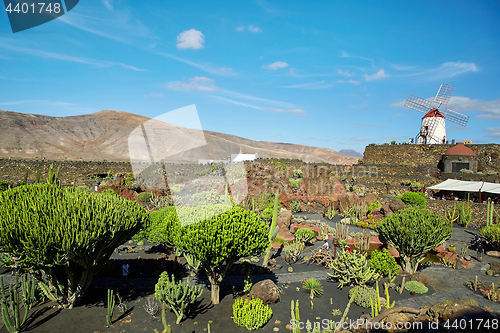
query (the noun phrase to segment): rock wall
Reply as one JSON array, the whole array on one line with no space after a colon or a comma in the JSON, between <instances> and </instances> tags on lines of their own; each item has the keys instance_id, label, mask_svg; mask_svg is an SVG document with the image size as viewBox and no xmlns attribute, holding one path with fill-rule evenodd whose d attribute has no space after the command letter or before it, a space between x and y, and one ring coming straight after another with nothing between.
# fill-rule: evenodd
<instances>
[{"instance_id":1,"label":"rock wall","mask_svg":"<svg viewBox=\"0 0 500 333\"><path fill-rule=\"evenodd\" d=\"M454 145L449 144L431 145L401 144L389 145L366 146L362 162L365 164L398 165L405 163L409 166L414 167L424 165L428 165L437 168L442 156L447 150ZM473 150L476 154L478 159L478 171L484 171L493 170L498 173L500 170L500 145L496 144L472 144L466 146ZM489 162L489 156L492 156L492 163Z\"/></svg>"},{"instance_id":2,"label":"rock wall","mask_svg":"<svg viewBox=\"0 0 500 333\"><path fill-rule=\"evenodd\" d=\"M483 203L470 203L472 219L471 225L475 227L484 227L486 224L486 219L487 211L486 213L487 204ZM457 210L459 202L453 201L433 200L429 200L428 205L427 204L428 209L439 214L443 214L448 211L453 209L454 206L457 205ZM496 207L496 208L498 212L498 207Z\"/></svg>"}]
</instances>

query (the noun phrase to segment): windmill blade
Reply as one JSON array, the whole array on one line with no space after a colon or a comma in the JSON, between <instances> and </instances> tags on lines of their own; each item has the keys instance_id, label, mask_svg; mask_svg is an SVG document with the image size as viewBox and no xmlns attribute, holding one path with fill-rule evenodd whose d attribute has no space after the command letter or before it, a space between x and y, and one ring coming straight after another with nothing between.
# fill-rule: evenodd
<instances>
[{"instance_id":1,"label":"windmill blade","mask_svg":"<svg viewBox=\"0 0 500 333\"><path fill-rule=\"evenodd\" d=\"M409 95L408 99L406 101L404 106L418 111L426 114L430 111L432 102L413 95Z\"/></svg>"},{"instance_id":2,"label":"windmill blade","mask_svg":"<svg viewBox=\"0 0 500 333\"><path fill-rule=\"evenodd\" d=\"M448 121L450 121L457 124L465 127L468 123L469 117L467 116L451 110L449 109L444 110L446 111L439 111L445 118Z\"/></svg>"},{"instance_id":3,"label":"windmill blade","mask_svg":"<svg viewBox=\"0 0 500 333\"><path fill-rule=\"evenodd\" d=\"M440 87L436 96L433 101L436 103L442 104L446 105L448 102L452 94L455 87L455 86L443 83Z\"/></svg>"},{"instance_id":4,"label":"windmill blade","mask_svg":"<svg viewBox=\"0 0 500 333\"><path fill-rule=\"evenodd\" d=\"M439 138L435 137L435 131L436 131L439 120L439 118L437 117L432 117L429 123L428 124L429 128L428 129L427 139L429 143L431 139L434 139L435 141L439 141Z\"/></svg>"}]
</instances>

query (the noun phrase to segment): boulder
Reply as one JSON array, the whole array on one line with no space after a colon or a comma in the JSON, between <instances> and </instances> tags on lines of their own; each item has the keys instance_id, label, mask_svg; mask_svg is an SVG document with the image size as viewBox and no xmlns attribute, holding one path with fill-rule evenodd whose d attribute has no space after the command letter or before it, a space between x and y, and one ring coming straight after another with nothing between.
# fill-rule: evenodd
<instances>
[{"instance_id":1,"label":"boulder","mask_svg":"<svg viewBox=\"0 0 500 333\"><path fill-rule=\"evenodd\" d=\"M288 210L284 211L280 211L278 214L277 221L277 225L280 226L282 225L288 227L290 226L290 222L292 217L292 212Z\"/></svg>"},{"instance_id":2,"label":"boulder","mask_svg":"<svg viewBox=\"0 0 500 333\"><path fill-rule=\"evenodd\" d=\"M295 239L295 237L286 226L282 225L280 226L279 227L279 231L276 237L283 239L285 242L289 243L294 241Z\"/></svg>"},{"instance_id":3,"label":"boulder","mask_svg":"<svg viewBox=\"0 0 500 333\"><path fill-rule=\"evenodd\" d=\"M489 251L486 253L488 256L497 257L497 258L500 257L500 252L496 251Z\"/></svg>"},{"instance_id":4,"label":"boulder","mask_svg":"<svg viewBox=\"0 0 500 333\"><path fill-rule=\"evenodd\" d=\"M393 212L390 208L389 204L385 204L381 207L380 212L385 216L383 217L387 217L393 214Z\"/></svg>"},{"instance_id":5,"label":"boulder","mask_svg":"<svg viewBox=\"0 0 500 333\"><path fill-rule=\"evenodd\" d=\"M267 279L259 282L252 286L249 296L251 297L253 296L258 298L262 300L264 304L269 304L278 302L280 299L279 289L273 281L269 279Z\"/></svg>"},{"instance_id":6,"label":"boulder","mask_svg":"<svg viewBox=\"0 0 500 333\"><path fill-rule=\"evenodd\" d=\"M402 200L398 199L392 199L389 203L389 208L394 212L401 210L405 208L404 203Z\"/></svg>"}]
</instances>

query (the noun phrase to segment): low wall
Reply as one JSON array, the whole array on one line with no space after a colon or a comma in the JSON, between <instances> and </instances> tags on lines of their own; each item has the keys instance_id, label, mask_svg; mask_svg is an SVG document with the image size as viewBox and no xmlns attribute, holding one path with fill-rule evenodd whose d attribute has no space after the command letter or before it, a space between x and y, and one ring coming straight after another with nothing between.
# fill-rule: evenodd
<instances>
[{"instance_id":1,"label":"low wall","mask_svg":"<svg viewBox=\"0 0 500 333\"><path fill-rule=\"evenodd\" d=\"M486 224L486 219L487 211L486 213L487 203L470 203L471 211L472 218L471 225L475 227L484 227ZM437 200L429 200L427 207L431 211L441 214L443 214L447 211L453 209L454 205L457 205L457 209L459 201Z\"/></svg>"}]
</instances>

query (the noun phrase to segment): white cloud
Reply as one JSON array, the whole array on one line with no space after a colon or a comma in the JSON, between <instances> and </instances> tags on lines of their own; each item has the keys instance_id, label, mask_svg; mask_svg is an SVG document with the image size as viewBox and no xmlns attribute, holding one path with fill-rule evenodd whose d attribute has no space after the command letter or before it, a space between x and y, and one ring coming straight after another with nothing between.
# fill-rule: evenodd
<instances>
[{"instance_id":1,"label":"white cloud","mask_svg":"<svg viewBox=\"0 0 500 333\"><path fill-rule=\"evenodd\" d=\"M244 106L251 108L260 110L264 110L264 108L257 106L246 103L241 102L237 101L236 101L219 96L214 96L216 95L212 96L217 98L233 104Z\"/></svg>"},{"instance_id":2,"label":"white cloud","mask_svg":"<svg viewBox=\"0 0 500 333\"><path fill-rule=\"evenodd\" d=\"M500 127L495 127L493 128L489 128L485 129L485 132L489 132L491 134L486 135L487 137L496 138L500 138Z\"/></svg>"},{"instance_id":3,"label":"white cloud","mask_svg":"<svg viewBox=\"0 0 500 333\"><path fill-rule=\"evenodd\" d=\"M384 69L377 72L377 73L370 75L365 74L364 77L366 81L378 80L389 77L389 75L385 73Z\"/></svg>"},{"instance_id":4,"label":"white cloud","mask_svg":"<svg viewBox=\"0 0 500 333\"><path fill-rule=\"evenodd\" d=\"M73 103L56 101L44 100L24 100L22 101L1 102L0 101L0 105L11 105L32 104L40 104L52 106L74 106L75 104Z\"/></svg>"},{"instance_id":5,"label":"white cloud","mask_svg":"<svg viewBox=\"0 0 500 333\"><path fill-rule=\"evenodd\" d=\"M168 89L175 90L194 90L211 92L217 90L217 87L213 83L214 80L206 77L193 77L195 78L190 78L186 81L172 81L167 83L166 86Z\"/></svg>"},{"instance_id":6,"label":"white cloud","mask_svg":"<svg viewBox=\"0 0 500 333\"><path fill-rule=\"evenodd\" d=\"M277 108L268 108L268 111L272 113L290 113L293 115L301 116L305 116L307 114L301 109L286 109L288 110Z\"/></svg>"},{"instance_id":7,"label":"white cloud","mask_svg":"<svg viewBox=\"0 0 500 333\"><path fill-rule=\"evenodd\" d=\"M204 41L204 35L200 31L193 29L192 29L184 31L177 36L177 48L180 49L200 49L204 47L203 45Z\"/></svg>"},{"instance_id":8,"label":"white cloud","mask_svg":"<svg viewBox=\"0 0 500 333\"><path fill-rule=\"evenodd\" d=\"M365 138L352 138L351 136L350 140L352 141L361 142L368 141L371 139Z\"/></svg>"},{"instance_id":9,"label":"white cloud","mask_svg":"<svg viewBox=\"0 0 500 333\"><path fill-rule=\"evenodd\" d=\"M262 30L258 27L254 27L253 25L249 25L248 28L249 31L252 32L256 33L258 32L262 32Z\"/></svg>"},{"instance_id":10,"label":"white cloud","mask_svg":"<svg viewBox=\"0 0 500 333\"><path fill-rule=\"evenodd\" d=\"M455 111L460 112L469 112L474 111L478 112L477 118L482 119L500 120L500 98L495 100L489 101L471 99L467 97L459 96L452 96L449 101L447 107Z\"/></svg>"},{"instance_id":11,"label":"white cloud","mask_svg":"<svg viewBox=\"0 0 500 333\"><path fill-rule=\"evenodd\" d=\"M314 82L287 86L281 86L277 88L289 88L298 89L311 90L324 89L332 87L332 84L325 83L324 79L323 81Z\"/></svg>"},{"instance_id":12,"label":"white cloud","mask_svg":"<svg viewBox=\"0 0 500 333\"><path fill-rule=\"evenodd\" d=\"M467 73L472 72L476 72L479 70L474 63L458 62L446 62L439 67L426 70L414 74L410 74L410 76L421 76L429 80L433 80L446 79L451 78L458 75Z\"/></svg>"},{"instance_id":13,"label":"white cloud","mask_svg":"<svg viewBox=\"0 0 500 333\"><path fill-rule=\"evenodd\" d=\"M336 83L341 83L339 84L348 83L358 85L360 84L360 81L352 80L351 79L347 81L339 79L339 80L336 81Z\"/></svg>"},{"instance_id":14,"label":"white cloud","mask_svg":"<svg viewBox=\"0 0 500 333\"><path fill-rule=\"evenodd\" d=\"M397 114L395 115L391 115L391 117L396 118L406 117L409 115Z\"/></svg>"},{"instance_id":15,"label":"white cloud","mask_svg":"<svg viewBox=\"0 0 500 333\"><path fill-rule=\"evenodd\" d=\"M288 67L289 66L288 63L280 61L277 61L273 63L268 65L263 65L262 68L265 69L275 70Z\"/></svg>"},{"instance_id":16,"label":"white cloud","mask_svg":"<svg viewBox=\"0 0 500 333\"><path fill-rule=\"evenodd\" d=\"M234 72L233 72L232 68L224 67L219 67L221 68L214 67L208 64L201 64L175 56L174 55L156 51L154 50L150 50L154 53L171 58L184 63L212 74L224 76L235 76L239 74Z\"/></svg>"},{"instance_id":17,"label":"white cloud","mask_svg":"<svg viewBox=\"0 0 500 333\"><path fill-rule=\"evenodd\" d=\"M405 100L399 100L397 101L392 104L391 103L391 107L404 107L405 103Z\"/></svg>"},{"instance_id":18,"label":"white cloud","mask_svg":"<svg viewBox=\"0 0 500 333\"><path fill-rule=\"evenodd\" d=\"M113 0L102 0L103 5L109 10L112 10L113 8L111 4L111 1Z\"/></svg>"},{"instance_id":19,"label":"white cloud","mask_svg":"<svg viewBox=\"0 0 500 333\"><path fill-rule=\"evenodd\" d=\"M357 74L353 72L351 72L348 70L344 71L339 69L338 72L338 74L344 76L348 77L352 77L353 76Z\"/></svg>"},{"instance_id":20,"label":"white cloud","mask_svg":"<svg viewBox=\"0 0 500 333\"><path fill-rule=\"evenodd\" d=\"M244 26L240 26L235 29L235 30L240 32L245 30L246 29L251 32L258 33L263 31L258 27L251 25L250 25L246 27Z\"/></svg>"}]
</instances>

